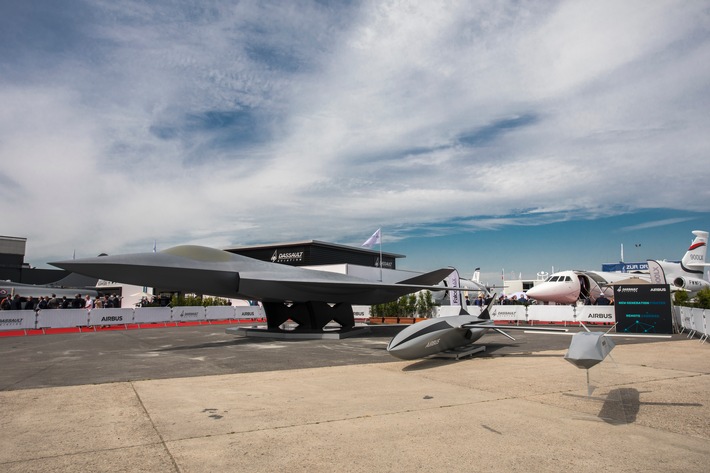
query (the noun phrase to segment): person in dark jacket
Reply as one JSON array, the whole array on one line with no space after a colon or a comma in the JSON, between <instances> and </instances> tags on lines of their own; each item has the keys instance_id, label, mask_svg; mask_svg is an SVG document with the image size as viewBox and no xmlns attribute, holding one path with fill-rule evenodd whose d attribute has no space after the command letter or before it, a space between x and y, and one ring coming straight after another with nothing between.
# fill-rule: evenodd
<instances>
[{"instance_id":1,"label":"person in dark jacket","mask_svg":"<svg viewBox=\"0 0 710 473\"><path fill-rule=\"evenodd\" d=\"M22 304L21 299L19 294L15 294L14 298L12 300L11 305L11 309L14 310L21 310L22 308Z\"/></svg>"},{"instance_id":2,"label":"person in dark jacket","mask_svg":"<svg viewBox=\"0 0 710 473\"><path fill-rule=\"evenodd\" d=\"M71 308L76 309L84 308L85 304L83 299L82 299L80 294L77 294L75 298L71 301Z\"/></svg>"}]
</instances>

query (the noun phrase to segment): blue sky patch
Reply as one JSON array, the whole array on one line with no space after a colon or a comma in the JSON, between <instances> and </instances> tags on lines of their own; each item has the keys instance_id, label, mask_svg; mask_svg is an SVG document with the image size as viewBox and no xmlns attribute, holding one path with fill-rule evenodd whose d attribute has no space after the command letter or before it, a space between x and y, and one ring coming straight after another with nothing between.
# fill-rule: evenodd
<instances>
[{"instance_id":1,"label":"blue sky patch","mask_svg":"<svg viewBox=\"0 0 710 473\"><path fill-rule=\"evenodd\" d=\"M528 113L517 117L498 120L494 121L487 125L472 131L472 132L460 135L457 140L461 145L473 147L487 145L498 139L510 131L535 124L538 120L538 116L534 114Z\"/></svg>"}]
</instances>

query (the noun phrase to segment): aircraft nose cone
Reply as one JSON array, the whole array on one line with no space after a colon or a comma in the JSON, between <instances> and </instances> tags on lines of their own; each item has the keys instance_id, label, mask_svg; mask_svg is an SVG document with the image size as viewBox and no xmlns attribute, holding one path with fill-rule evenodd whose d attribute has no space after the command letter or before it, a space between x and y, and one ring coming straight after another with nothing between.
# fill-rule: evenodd
<instances>
[{"instance_id":1,"label":"aircraft nose cone","mask_svg":"<svg viewBox=\"0 0 710 473\"><path fill-rule=\"evenodd\" d=\"M418 358L424 355L417 352L415 348L418 336L422 334L422 327L429 325L430 321L426 321L406 327L391 339L387 347L388 353L397 358L407 360Z\"/></svg>"},{"instance_id":2,"label":"aircraft nose cone","mask_svg":"<svg viewBox=\"0 0 710 473\"><path fill-rule=\"evenodd\" d=\"M213 258L204 258L200 260L189 259L172 252L159 252L108 256L56 262L50 264L73 272L109 281L143 286L186 291L229 297L235 297L239 284L239 274L237 270Z\"/></svg>"},{"instance_id":3,"label":"aircraft nose cone","mask_svg":"<svg viewBox=\"0 0 710 473\"><path fill-rule=\"evenodd\" d=\"M538 301L549 302L555 302L561 304L572 304L577 300L578 294L578 290L567 288L564 284L552 282L544 282L533 287L526 292L527 296Z\"/></svg>"},{"instance_id":4,"label":"aircraft nose cone","mask_svg":"<svg viewBox=\"0 0 710 473\"><path fill-rule=\"evenodd\" d=\"M157 257L149 258L154 253L145 253L147 254L131 255L103 256L92 258L75 259L48 263L51 265L70 271L104 279L110 279L105 273L113 273L117 267L128 266L134 267L140 265L150 265L152 260L157 260Z\"/></svg>"},{"instance_id":5,"label":"aircraft nose cone","mask_svg":"<svg viewBox=\"0 0 710 473\"><path fill-rule=\"evenodd\" d=\"M408 327L393 337L388 344L386 350L392 355L398 358L401 358L404 351L402 346L402 342L406 340L410 335L411 327Z\"/></svg>"},{"instance_id":6,"label":"aircraft nose cone","mask_svg":"<svg viewBox=\"0 0 710 473\"><path fill-rule=\"evenodd\" d=\"M527 290L526 293L527 297L533 298L535 299L539 297L543 297L545 296L547 292L545 288L546 283L542 283Z\"/></svg>"},{"instance_id":7,"label":"aircraft nose cone","mask_svg":"<svg viewBox=\"0 0 710 473\"><path fill-rule=\"evenodd\" d=\"M47 263L53 266L69 271L92 276L98 277L100 276L95 276L96 268L103 265L112 263L110 257L99 257L102 259L96 258L90 258L69 260Z\"/></svg>"}]
</instances>

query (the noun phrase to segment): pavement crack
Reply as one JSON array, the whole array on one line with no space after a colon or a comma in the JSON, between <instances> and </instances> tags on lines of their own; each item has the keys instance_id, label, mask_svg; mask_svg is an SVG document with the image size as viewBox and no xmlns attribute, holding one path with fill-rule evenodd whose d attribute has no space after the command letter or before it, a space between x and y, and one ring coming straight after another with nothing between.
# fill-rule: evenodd
<instances>
[{"instance_id":1,"label":"pavement crack","mask_svg":"<svg viewBox=\"0 0 710 473\"><path fill-rule=\"evenodd\" d=\"M132 389L142 409L156 434L160 440L160 443L168 456L176 472L180 472L181 471L179 466L170 449L167 445L160 431L155 424L150 414L145 406L141 397L137 391L135 387L135 383L130 382L131 389Z\"/></svg>"}]
</instances>

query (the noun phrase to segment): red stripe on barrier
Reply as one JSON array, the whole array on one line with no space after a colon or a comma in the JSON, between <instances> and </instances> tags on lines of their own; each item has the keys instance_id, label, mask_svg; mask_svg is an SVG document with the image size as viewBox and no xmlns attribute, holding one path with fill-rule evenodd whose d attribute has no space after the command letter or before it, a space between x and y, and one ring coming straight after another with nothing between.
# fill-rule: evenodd
<instances>
[{"instance_id":1,"label":"red stripe on barrier","mask_svg":"<svg viewBox=\"0 0 710 473\"><path fill-rule=\"evenodd\" d=\"M67 327L63 328L46 328L38 330L39 334L55 334L74 333L78 333L84 331L94 331L89 327Z\"/></svg>"},{"instance_id":2,"label":"red stripe on barrier","mask_svg":"<svg viewBox=\"0 0 710 473\"><path fill-rule=\"evenodd\" d=\"M9 337L20 336L24 336L26 335L25 330L10 330L6 331L0 331L0 337Z\"/></svg>"},{"instance_id":3,"label":"red stripe on barrier","mask_svg":"<svg viewBox=\"0 0 710 473\"><path fill-rule=\"evenodd\" d=\"M160 328L186 326L192 326L224 324L243 324L266 323L266 318L258 318L256 319L236 319L206 320L188 321L180 322L176 321L152 323L138 323L111 325L56 328L24 329L0 331L0 337L7 337L28 336L70 333L80 333L106 331L131 330L140 329Z\"/></svg>"}]
</instances>

